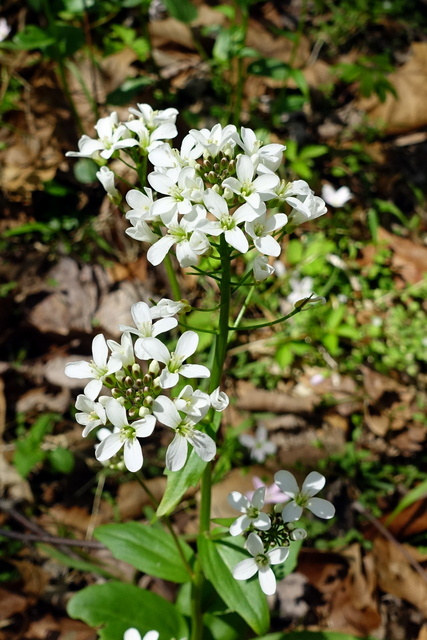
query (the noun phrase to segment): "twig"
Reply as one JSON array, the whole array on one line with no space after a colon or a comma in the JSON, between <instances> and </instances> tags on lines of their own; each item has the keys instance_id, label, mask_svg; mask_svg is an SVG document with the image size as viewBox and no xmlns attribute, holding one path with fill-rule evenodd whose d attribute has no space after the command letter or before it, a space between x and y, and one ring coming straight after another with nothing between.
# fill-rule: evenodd
<instances>
[{"instance_id":1,"label":"twig","mask_svg":"<svg viewBox=\"0 0 427 640\"><path fill-rule=\"evenodd\" d=\"M427 583L427 573L419 563L408 552L405 548L380 521L367 511L358 501L352 503L353 509L367 518L372 525L392 544L396 547L422 579Z\"/></svg>"},{"instance_id":2,"label":"twig","mask_svg":"<svg viewBox=\"0 0 427 640\"><path fill-rule=\"evenodd\" d=\"M41 535L21 533L16 532L4 529L0 529L0 535L12 539L19 540L25 542L39 542L56 546L78 547L82 547L96 549L105 549L105 546L99 542L87 540L80 540L56 537L49 535Z\"/></svg>"}]
</instances>

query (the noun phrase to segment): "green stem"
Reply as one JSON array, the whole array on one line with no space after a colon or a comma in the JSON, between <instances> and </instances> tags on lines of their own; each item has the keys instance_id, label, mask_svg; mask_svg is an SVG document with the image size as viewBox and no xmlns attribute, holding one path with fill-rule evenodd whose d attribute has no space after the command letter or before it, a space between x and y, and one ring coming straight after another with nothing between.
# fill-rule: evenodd
<instances>
[{"instance_id":1,"label":"green stem","mask_svg":"<svg viewBox=\"0 0 427 640\"><path fill-rule=\"evenodd\" d=\"M181 289L179 283L177 279L176 272L173 266L170 254L168 253L164 259L164 263L166 271L174 301L178 301L182 299Z\"/></svg>"},{"instance_id":2,"label":"green stem","mask_svg":"<svg viewBox=\"0 0 427 640\"><path fill-rule=\"evenodd\" d=\"M179 554L190 576L193 578L194 574L192 569L187 560L183 552L181 544L179 538L174 530L170 521L169 517L165 516L163 519L166 526L174 541L177 548ZM154 508L157 509L159 504L144 479L140 472L135 474L135 477L137 481L146 493Z\"/></svg>"},{"instance_id":3,"label":"green stem","mask_svg":"<svg viewBox=\"0 0 427 640\"><path fill-rule=\"evenodd\" d=\"M222 269L222 275L220 285L220 313L218 331L215 343L215 350L209 388L210 393L220 385L227 352L231 295L231 279L230 248L225 239L224 235L221 235L220 249ZM192 621L191 640L203 640L203 623L201 603L201 598L204 579L199 560L195 568L195 578L193 583L192 600ZM212 490L212 466L209 462L204 471L201 481L200 517L199 526L199 532L202 536L210 530L211 494ZM212 424L214 420L214 413L212 409L208 420Z\"/></svg>"}]
</instances>

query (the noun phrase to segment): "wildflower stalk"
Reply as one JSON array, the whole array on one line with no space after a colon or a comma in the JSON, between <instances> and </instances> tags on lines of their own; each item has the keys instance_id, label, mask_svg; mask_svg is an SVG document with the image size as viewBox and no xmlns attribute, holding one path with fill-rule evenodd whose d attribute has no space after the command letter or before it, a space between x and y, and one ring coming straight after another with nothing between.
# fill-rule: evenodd
<instances>
[{"instance_id":1,"label":"wildflower stalk","mask_svg":"<svg viewBox=\"0 0 427 640\"><path fill-rule=\"evenodd\" d=\"M231 271L230 256L231 250L223 234L220 239L220 249L222 273L220 285L220 313L218 331L216 339L213 365L211 374L209 391L216 389L220 384L227 352L229 328L228 326L229 320L231 296ZM200 563L196 562L195 579L193 583L192 606L192 625L191 640L203 640L203 625L201 605L201 597L204 579ZM212 489L212 464L208 463L204 471L201 481L201 495L199 529L199 534L206 534L210 528L211 495ZM211 408L210 415L210 422L212 423L215 412Z\"/></svg>"}]
</instances>

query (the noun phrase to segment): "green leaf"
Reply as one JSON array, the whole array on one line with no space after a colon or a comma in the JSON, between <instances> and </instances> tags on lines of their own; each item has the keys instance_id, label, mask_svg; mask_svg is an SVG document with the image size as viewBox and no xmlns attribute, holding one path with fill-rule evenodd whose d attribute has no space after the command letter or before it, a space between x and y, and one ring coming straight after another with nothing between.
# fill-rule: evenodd
<instances>
[{"instance_id":1,"label":"green leaf","mask_svg":"<svg viewBox=\"0 0 427 640\"><path fill-rule=\"evenodd\" d=\"M101 575L107 578L117 578L117 575L115 576L93 562L90 562L83 559L72 557L60 551L56 548L47 544L40 544L42 543L36 545L47 555L63 565L79 571L87 572ZM76 547L78 547L78 541L76 541Z\"/></svg>"},{"instance_id":2,"label":"green leaf","mask_svg":"<svg viewBox=\"0 0 427 640\"><path fill-rule=\"evenodd\" d=\"M48 452L48 459L51 466L53 470L62 473L67 474L71 473L74 467L74 456L69 450L62 447L58 447L53 450Z\"/></svg>"},{"instance_id":3,"label":"green leaf","mask_svg":"<svg viewBox=\"0 0 427 640\"><path fill-rule=\"evenodd\" d=\"M98 631L100 640L115 640L123 638L124 633L128 628L136 627L142 636L150 630L156 629L160 635L160 640L167 640L188 637L188 631L185 621L172 604L156 594L131 585L113 581L105 584L91 586L77 593L68 604L67 611L72 618L81 619L89 625L95 627L103 626Z\"/></svg>"},{"instance_id":4,"label":"green leaf","mask_svg":"<svg viewBox=\"0 0 427 640\"><path fill-rule=\"evenodd\" d=\"M281 61L271 58L266 59L261 59L253 62L248 66L247 73L250 74L269 77L273 79L283 81L289 78L291 74L291 67L287 64Z\"/></svg>"},{"instance_id":5,"label":"green leaf","mask_svg":"<svg viewBox=\"0 0 427 640\"><path fill-rule=\"evenodd\" d=\"M17 45L17 47L24 50L43 49L55 43L55 38L52 33L30 24L28 25L22 30L17 33L13 39L13 44Z\"/></svg>"},{"instance_id":6,"label":"green leaf","mask_svg":"<svg viewBox=\"0 0 427 640\"><path fill-rule=\"evenodd\" d=\"M259 634L265 633L269 626L269 612L266 597L262 592L257 578L246 581L238 581L233 578L231 571L238 562L248 557L248 555L239 544L243 545L244 541L236 538L229 537L219 541L214 541L203 536L199 536L198 541L199 556L203 571L206 577L212 584L218 593L231 610L239 614L254 631Z\"/></svg>"},{"instance_id":7,"label":"green leaf","mask_svg":"<svg viewBox=\"0 0 427 640\"><path fill-rule=\"evenodd\" d=\"M402 499L397 506L393 511L388 517L386 521L386 526L388 526L394 519L398 515L405 509L411 505L418 500L424 498L427 494L427 480L425 480L408 492Z\"/></svg>"},{"instance_id":8,"label":"green leaf","mask_svg":"<svg viewBox=\"0 0 427 640\"><path fill-rule=\"evenodd\" d=\"M159 518L170 513L190 486L196 486L205 468L207 463L203 462L193 449L184 467L179 471L167 471L168 481L163 497L157 510L157 515Z\"/></svg>"},{"instance_id":9,"label":"green leaf","mask_svg":"<svg viewBox=\"0 0 427 640\"><path fill-rule=\"evenodd\" d=\"M161 529L135 522L118 524L109 524L98 527L94 533L95 537L111 550L115 558L127 562L139 570L149 575L178 583L182 583L190 580L191 576L178 550L172 535ZM194 555L193 551L184 541L180 540L180 545L185 558L190 565Z\"/></svg>"},{"instance_id":10,"label":"green leaf","mask_svg":"<svg viewBox=\"0 0 427 640\"><path fill-rule=\"evenodd\" d=\"M55 422L58 417L57 414L42 414L35 422L26 434L24 438L17 441L13 459L14 464L19 473L25 478L38 463L44 460L48 452L41 450L41 443L45 435L53 430Z\"/></svg>"},{"instance_id":11,"label":"green leaf","mask_svg":"<svg viewBox=\"0 0 427 640\"><path fill-rule=\"evenodd\" d=\"M80 182L84 184L88 184L93 183L97 181L96 174L99 169L98 164L90 158L80 158L73 166L73 172L76 179Z\"/></svg>"},{"instance_id":12,"label":"green leaf","mask_svg":"<svg viewBox=\"0 0 427 640\"><path fill-rule=\"evenodd\" d=\"M190 0L179 0L179 3L175 0L163 0L164 3L170 15L180 21L186 23L193 21L197 16L197 10Z\"/></svg>"},{"instance_id":13,"label":"green leaf","mask_svg":"<svg viewBox=\"0 0 427 640\"><path fill-rule=\"evenodd\" d=\"M303 147L299 155L300 159L309 159L319 157L326 154L329 149L326 145L308 145Z\"/></svg>"}]
</instances>

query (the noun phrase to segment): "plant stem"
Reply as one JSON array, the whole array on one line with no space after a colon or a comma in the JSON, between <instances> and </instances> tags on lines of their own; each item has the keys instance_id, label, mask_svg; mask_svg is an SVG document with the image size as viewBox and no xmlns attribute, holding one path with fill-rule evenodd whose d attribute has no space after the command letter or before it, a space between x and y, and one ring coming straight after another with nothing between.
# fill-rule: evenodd
<instances>
[{"instance_id":1,"label":"plant stem","mask_svg":"<svg viewBox=\"0 0 427 640\"><path fill-rule=\"evenodd\" d=\"M225 239L224 235L221 235L220 251L222 268L222 275L220 285L220 313L218 331L216 339L213 364L209 388L210 392L214 391L220 384L227 352L231 293L231 279L230 248ZM192 593L192 621L191 640L203 640L203 622L201 604L201 598L204 579L199 560L195 568L195 576ZM206 534L210 528L211 495L212 489L212 466L209 462L204 471L201 481L201 495L199 529L199 534ZM214 412L211 408L210 422L212 425Z\"/></svg>"},{"instance_id":2,"label":"plant stem","mask_svg":"<svg viewBox=\"0 0 427 640\"><path fill-rule=\"evenodd\" d=\"M178 301L182 298L180 286L177 279L176 272L173 266L171 258L169 253L165 256L164 262L165 266L170 286L173 297L174 300Z\"/></svg>"}]
</instances>

